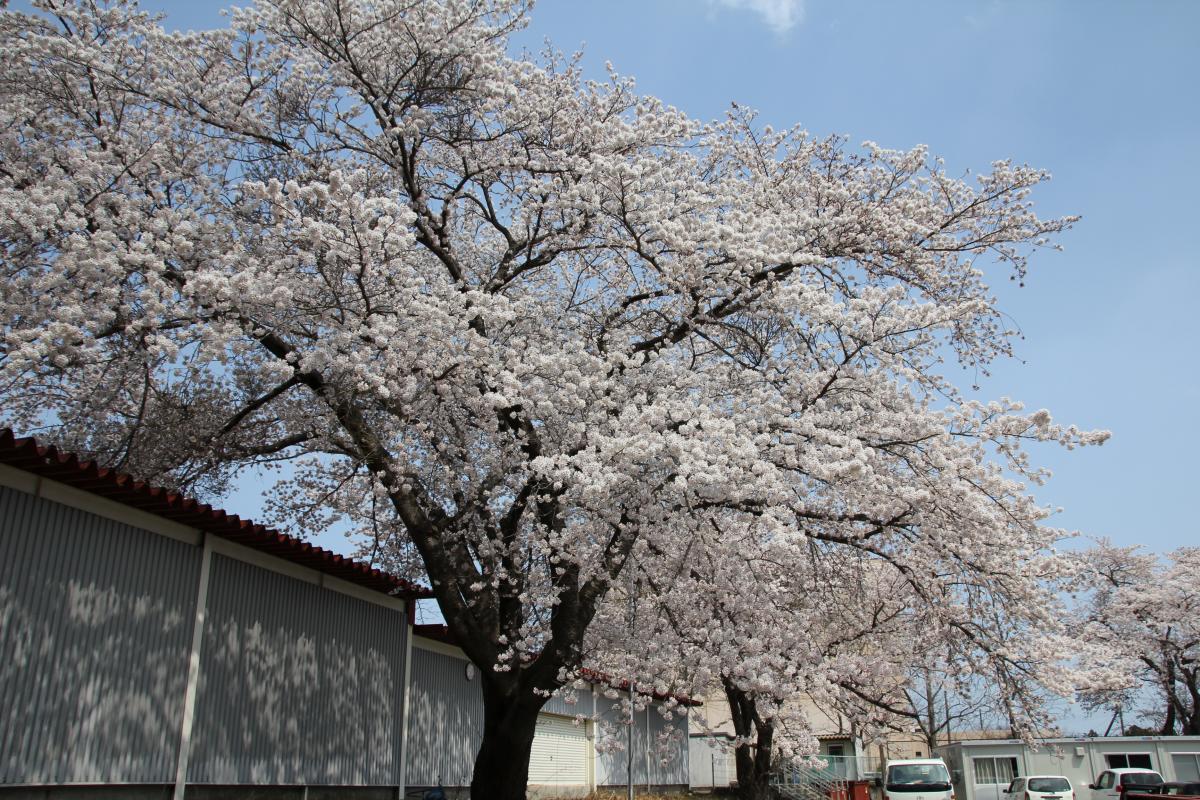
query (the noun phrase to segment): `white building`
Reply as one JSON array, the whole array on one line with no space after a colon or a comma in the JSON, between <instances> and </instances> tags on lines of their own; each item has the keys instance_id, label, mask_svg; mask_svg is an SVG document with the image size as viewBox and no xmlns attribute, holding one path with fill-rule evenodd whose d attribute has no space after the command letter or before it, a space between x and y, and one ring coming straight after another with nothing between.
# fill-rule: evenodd
<instances>
[{"instance_id":1,"label":"white building","mask_svg":"<svg viewBox=\"0 0 1200 800\"><path fill-rule=\"evenodd\" d=\"M865 779L872 770L878 770L873 755L865 749L861 740L852 732L846 719L821 707L807 695L797 695L792 702L808 721L819 742L818 756L820 763L798 767L790 777L790 781L824 785ZM704 699L703 705L691 712L689 743L689 786L695 789L726 788L736 783L736 768L731 744L735 735L727 701L722 690L714 689Z\"/></svg>"},{"instance_id":2,"label":"white building","mask_svg":"<svg viewBox=\"0 0 1200 800\"><path fill-rule=\"evenodd\" d=\"M1070 780L1076 792L1076 800L1094 800L1089 786L1105 769L1131 767L1152 769L1160 773L1166 781L1200 781L1200 737L1193 736L1109 737L1048 739L1040 741L1036 750L1018 740L1004 739L964 741L941 747L939 751L951 770L959 800L1001 800L1003 791L1015 777L1034 775L1062 775Z\"/></svg>"}]
</instances>

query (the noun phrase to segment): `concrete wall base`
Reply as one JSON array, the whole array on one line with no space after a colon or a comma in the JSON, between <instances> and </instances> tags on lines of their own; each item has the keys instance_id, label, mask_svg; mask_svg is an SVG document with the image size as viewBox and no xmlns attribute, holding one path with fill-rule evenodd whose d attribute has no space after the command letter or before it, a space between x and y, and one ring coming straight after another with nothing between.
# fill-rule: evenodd
<instances>
[{"instance_id":1,"label":"concrete wall base","mask_svg":"<svg viewBox=\"0 0 1200 800\"><path fill-rule=\"evenodd\" d=\"M635 798L647 795L673 797L683 797L692 794L687 785L656 785L648 787L644 785L634 787ZM597 786L596 795L601 798L616 797L621 800L626 797L627 787L623 785L613 785Z\"/></svg>"},{"instance_id":2,"label":"concrete wall base","mask_svg":"<svg viewBox=\"0 0 1200 800\"><path fill-rule=\"evenodd\" d=\"M234 786L195 785L186 787L185 800L397 800L397 787L307 786ZM108 785L104 786L84 786L0 787L0 800L171 800L175 788L170 785Z\"/></svg>"}]
</instances>

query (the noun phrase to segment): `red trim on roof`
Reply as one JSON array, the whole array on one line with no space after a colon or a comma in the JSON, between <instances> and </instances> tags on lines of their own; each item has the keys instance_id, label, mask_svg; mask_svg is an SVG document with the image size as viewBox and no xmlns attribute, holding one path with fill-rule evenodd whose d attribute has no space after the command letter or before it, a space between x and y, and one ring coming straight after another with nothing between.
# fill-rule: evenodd
<instances>
[{"instance_id":1,"label":"red trim on roof","mask_svg":"<svg viewBox=\"0 0 1200 800\"><path fill-rule=\"evenodd\" d=\"M341 555L171 491L136 480L129 475L99 466L93 461L82 461L74 454L61 452L56 447L39 445L33 437L17 438L10 429L0 429L0 463L24 470L237 543L380 593L411 599L432 597L430 590Z\"/></svg>"},{"instance_id":2,"label":"red trim on roof","mask_svg":"<svg viewBox=\"0 0 1200 800\"><path fill-rule=\"evenodd\" d=\"M414 635L451 645L458 646L448 626L440 624L422 624L413 626ZM615 680L603 673L589 668L582 668L580 672L580 677L589 683L606 685L618 690L625 691L629 689L629 680ZM639 694L662 701L673 699L682 705L694 707L702 705L702 701L696 700L683 694L642 690L635 687L635 691Z\"/></svg>"}]
</instances>

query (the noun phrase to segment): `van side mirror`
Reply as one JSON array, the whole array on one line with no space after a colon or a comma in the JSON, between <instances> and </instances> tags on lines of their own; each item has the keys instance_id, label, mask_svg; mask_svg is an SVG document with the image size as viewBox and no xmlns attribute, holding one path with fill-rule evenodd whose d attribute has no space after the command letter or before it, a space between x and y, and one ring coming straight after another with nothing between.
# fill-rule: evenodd
<instances>
[{"instance_id":1,"label":"van side mirror","mask_svg":"<svg viewBox=\"0 0 1200 800\"><path fill-rule=\"evenodd\" d=\"M877 775L873 778L873 782L876 787L882 788L883 782L882 776Z\"/></svg>"}]
</instances>

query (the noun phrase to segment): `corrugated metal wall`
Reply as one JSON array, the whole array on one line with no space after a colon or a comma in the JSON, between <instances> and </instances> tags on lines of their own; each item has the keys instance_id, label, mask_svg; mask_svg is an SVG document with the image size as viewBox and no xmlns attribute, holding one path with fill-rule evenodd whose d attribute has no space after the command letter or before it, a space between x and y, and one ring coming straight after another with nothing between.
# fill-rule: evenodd
<instances>
[{"instance_id":1,"label":"corrugated metal wall","mask_svg":"<svg viewBox=\"0 0 1200 800\"><path fill-rule=\"evenodd\" d=\"M671 719L664 718L657 705L647 709L650 729L650 781L653 786L688 785L689 778L688 761L689 753L686 709L682 708L671 711Z\"/></svg>"},{"instance_id":2,"label":"corrugated metal wall","mask_svg":"<svg viewBox=\"0 0 1200 800\"><path fill-rule=\"evenodd\" d=\"M169 783L174 781L202 551L199 547L0 486L0 784ZM190 783L394 786L400 784L406 621L402 612L214 553L209 579L199 685L187 779ZM478 679L466 681L463 659L414 647L407 784L468 784L484 720ZM686 783L686 758L665 768L647 757L647 746L665 722L654 711L640 713L635 730L635 780L639 783ZM584 689L575 704L554 696L544 708L547 713L617 719L611 702ZM598 754L595 777L600 784L624 781L624 752ZM603 745L604 724L595 726L597 743ZM625 728L609 726L623 741Z\"/></svg>"},{"instance_id":3,"label":"corrugated metal wall","mask_svg":"<svg viewBox=\"0 0 1200 800\"><path fill-rule=\"evenodd\" d=\"M404 613L215 554L211 570L207 613L201 655L201 675L187 781L205 783L400 785L405 619Z\"/></svg>"},{"instance_id":4,"label":"corrugated metal wall","mask_svg":"<svg viewBox=\"0 0 1200 800\"><path fill-rule=\"evenodd\" d=\"M0 487L0 784L91 782L164 783L174 778L200 559L199 548L5 487Z\"/></svg>"},{"instance_id":5,"label":"corrugated metal wall","mask_svg":"<svg viewBox=\"0 0 1200 800\"><path fill-rule=\"evenodd\" d=\"M612 699L599 692L596 699L597 707L596 744L597 749L596 778L597 785L625 785L627 780L627 739L629 732L621 718L620 705L622 698ZM648 714L656 714L649 708L635 712L632 732L633 736L633 780L636 785L646 785L648 781L647 762Z\"/></svg>"},{"instance_id":6,"label":"corrugated metal wall","mask_svg":"<svg viewBox=\"0 0 1200 800\"><path fill-rule=\"evenodd\" d=\"M574 717L581 716L592 717L595 711L594 699L591 684L570 692L565 692L551 696L541 710L546 713Z\"/></svg>"},{"instance_id":7,"label":"corrugated metal wall","mask_svg":"<svg viewBox=\"0 0 1200 800\"><path fill-rule=\"evenodd\" d=\"M672 785L688 785L688 751L686 710L682 708L672 712L672 720L665 719L658 711L660 704L655 703L636 713L633 728L633 780L635 785L667 786ZM628 731L621 719L620 708L621 698L609 699L598 688L596 698L596 745L597 749L596 782L599 786L625 785L627 779L627 757L626 746Z\"/></svg>"},{"instance_id":8,"label":"corrugated metal wall","mask_svg":"<svg viewBox=\"0 0 1200 800\"><path fill-rule=\"evenodd\" d=\"M411 682L409 698L410 705L407 731L408 745L406 784L410 786L435 786L440 782L447 786L469 785L476 753L482 737L484 716L479 676L468 682L465 676L466 660L414 646L411 655Z\"/></svg>"}]
</instances>

